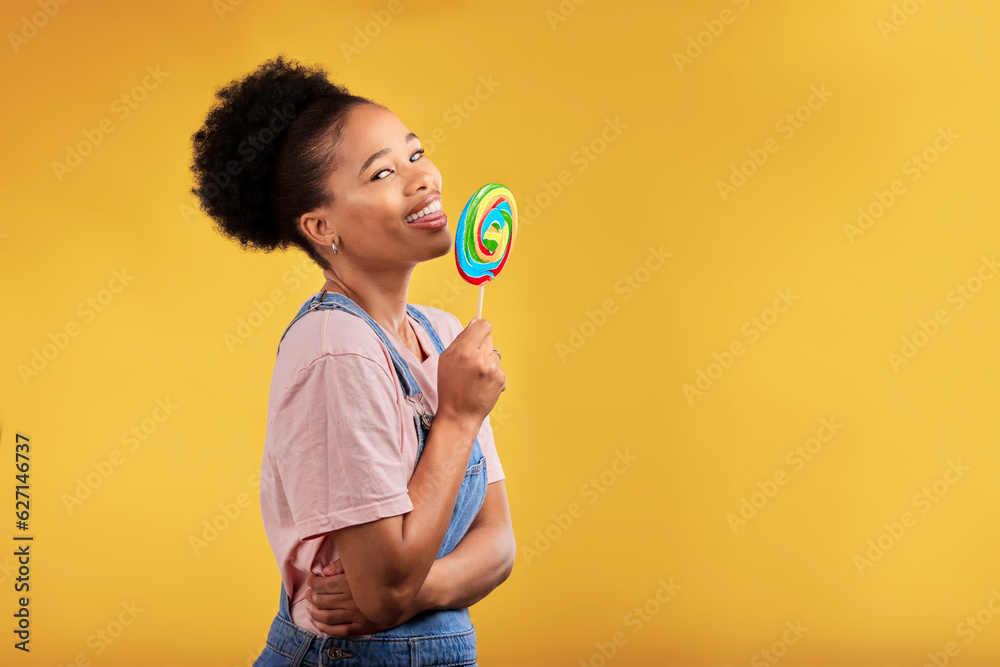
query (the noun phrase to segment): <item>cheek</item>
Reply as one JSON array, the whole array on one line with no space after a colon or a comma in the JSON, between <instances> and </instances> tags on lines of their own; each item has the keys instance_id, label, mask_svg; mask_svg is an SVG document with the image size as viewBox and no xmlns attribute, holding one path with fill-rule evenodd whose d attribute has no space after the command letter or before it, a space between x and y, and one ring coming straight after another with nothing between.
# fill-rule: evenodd
<instances>
[{"instance_id":1,"label":"cheek","mask_svg":"<svg viewBox=\"0 0 1000 667\"><path fill-rule=\"evenodd\" d=\"M358 214L362 213L373 219L392 219L401 218L401 211L405 208L402 196L384 183L382 188L377 188L377 184L372 184L376 186L368 196L358 201L357 206Z\"/></svg>"},{"instance_id":2,"label":"cheek","mask_svg":"<svg viewBox=\"0 0 1000 667\"><path fill-rule=\"evenodd\" d=\"M407 203L403 197L397 194L393 196L388 196L379 201L379 207L382 217L389 221L401 222L405 214L407 207Z\"/></svg>"},{"instance_id":3,"label":"cheek","mask_svg":"<svg viewBox=\"0 0 1000 667\"><path fill-rule=\"evenodd\" d=\"M386 235L391 234L391 228L402 221L401 211L404 204L390 194L379 193L363 197L357 197L342 201L342 206L338 212L338 217L345 228L343 234L352 236L357 241L384 239Z\"/></svg>"}]
</instances>

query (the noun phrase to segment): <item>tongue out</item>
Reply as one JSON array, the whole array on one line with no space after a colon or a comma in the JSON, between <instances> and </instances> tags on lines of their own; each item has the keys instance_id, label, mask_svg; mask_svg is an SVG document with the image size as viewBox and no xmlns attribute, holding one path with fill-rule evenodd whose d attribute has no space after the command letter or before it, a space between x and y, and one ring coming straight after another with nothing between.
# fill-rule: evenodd
<instances>
[{"instance_id":1,"label":"tongue out","mask_svg":"<svg viewBox=\"0 0 1000 667\"><path fill-rule=\"evenodd\" d=\"M411 222L406 222L407 225L418 229L433 230L441 229L447 225L447 217L442 209L422 216Z\"/></svg>"}]
</instances>

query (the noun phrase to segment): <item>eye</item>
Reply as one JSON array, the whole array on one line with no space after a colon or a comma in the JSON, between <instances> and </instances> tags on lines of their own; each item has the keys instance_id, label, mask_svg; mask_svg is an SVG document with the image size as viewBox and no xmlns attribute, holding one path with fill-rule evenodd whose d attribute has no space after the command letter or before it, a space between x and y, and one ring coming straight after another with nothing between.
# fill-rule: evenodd
<instances>
[{"instance_id":1,"label":"eye","mask_svg":"<svg viewBox=\"0 0 1000 667\"><path fill-rule=\"evenodd\" d=\"M410 161L412 162L417 161L413 158L417 158L417 159L425 153L425 149L421 148L414 152L411 156ZM377 171L373 176L371 180L384 180L379 176L384 172L391 172L392 170L388 168Z\"/></svg>"}]
</instances>

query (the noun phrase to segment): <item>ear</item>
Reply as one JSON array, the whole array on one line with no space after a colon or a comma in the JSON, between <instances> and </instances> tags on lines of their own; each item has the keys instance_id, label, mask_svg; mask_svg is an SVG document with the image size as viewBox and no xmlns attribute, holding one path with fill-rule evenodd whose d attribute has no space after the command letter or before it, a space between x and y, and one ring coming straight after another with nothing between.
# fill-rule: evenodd
<instances>
[{"instance_id":1,"label":"ear","mask_svg":"<svg viewBox=\"0 0 1000 667\"><path fill-rule=\"evenodd\" d=\"M299 226L305 237L321 247L329 247L331 243L335 243L339 241L339 237L330 221L328 212L322 209L316 209L301 215L298 221Z\"/></svg>"}]
</instances>

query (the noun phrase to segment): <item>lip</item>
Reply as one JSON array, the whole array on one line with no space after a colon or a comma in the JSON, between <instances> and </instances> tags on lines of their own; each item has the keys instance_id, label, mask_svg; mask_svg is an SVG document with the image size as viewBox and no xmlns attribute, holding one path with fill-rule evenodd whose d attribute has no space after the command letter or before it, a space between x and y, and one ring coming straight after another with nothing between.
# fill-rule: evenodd
<instances>
[{"instance_id":1,"label":"lip","mask_svg":"<svg viewBox=\"0 0 1000 667\"><path fill-rule=\"evenodd\" d=\"M413 222L405 223L408 227L424 230L437 230L445 227L448 221L447 217L442 208L442 210L424 216Z\"/></svg>"},{"instance_id":2,"label":"lip","mask_svg":"<svg viewBox=\"0 0 1000 667\"><path fill-rule=\"evenodd\" d=\"M447 225L448 221L443 209L426 215L412 222L405 222L406 225L417 229L434 231L443 228ZM405 218L416 213L436 201L440 200L441 196L439 192L430 195L425 198L406 214Z\"/></svg>"},{"instance_id":3,"label":"lip","mask_svg":"<svg viewBox=\"0 0 1000 667\"><path fill-rule=\"evenodd\" d=\"M435 192L419 202L409 211L403 216L405 218L418 212L440 198L441 197L440 192Z\"/></svg>"}]
</instances>

